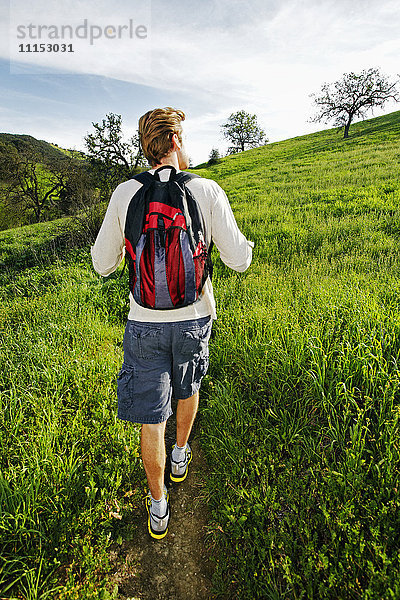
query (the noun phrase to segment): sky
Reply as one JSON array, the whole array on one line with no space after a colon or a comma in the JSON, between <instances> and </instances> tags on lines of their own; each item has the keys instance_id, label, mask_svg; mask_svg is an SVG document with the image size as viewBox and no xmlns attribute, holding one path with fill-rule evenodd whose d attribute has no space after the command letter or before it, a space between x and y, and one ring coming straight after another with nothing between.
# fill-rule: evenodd
<instances>
[{"instance_id":1,"label":"sky","mask_svg":"<svg viewBox=\"0 0 400 600\"><path fill-rule=\"evenodd\" d=\"M166 0L66 0L0 0L0 131L27 134L69 148L84 149L84 136L93 130L92 122L99 122L110 112L120 114L126 139L135 132L139 117L152 108L170 106L182 109L186 115L185 127L188 151L194 165L207 161L212 147L224 154L229 144L222 136L221 126L232 113L242 109L256 116L270 143L316 131L333 125L308 122L315 111L310 94L318 92L323 84L339 80L344 73L377 67L393 81L400 71L400 6L398 0ZM400 110L400 105L392 102L370 116ZM27 52L28 45L42 44L44 52ZM58 52L48 51L48 45L59 44Z\"/></svg>"}]
</instances>

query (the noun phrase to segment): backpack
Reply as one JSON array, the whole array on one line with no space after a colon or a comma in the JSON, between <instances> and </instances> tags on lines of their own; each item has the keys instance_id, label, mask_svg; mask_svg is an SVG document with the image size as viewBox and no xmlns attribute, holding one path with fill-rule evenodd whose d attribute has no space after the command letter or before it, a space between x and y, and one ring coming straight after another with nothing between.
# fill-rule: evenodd
<instances>
[{"instance_id":1,"label":"backpack","mask_svg":"<svg viewBox=\"0 0 400 600\"><path fill-rule=\"evenodd\" d=\"M190 305L197 301L207 278L212 273L211 252L212 243L207 249L204 220L198 202L184 184L199 175L183 172L177 173L175 167L169 166L160 167L153 175L146 171L133 177L142 184L129 203L125 225L125 239L126 255L129 267L129 288L136 302L142 307L163 310L179 308ZM171 169L169 181L160 181L159 172L164 168Z\"/></svg>"}]
</instances>

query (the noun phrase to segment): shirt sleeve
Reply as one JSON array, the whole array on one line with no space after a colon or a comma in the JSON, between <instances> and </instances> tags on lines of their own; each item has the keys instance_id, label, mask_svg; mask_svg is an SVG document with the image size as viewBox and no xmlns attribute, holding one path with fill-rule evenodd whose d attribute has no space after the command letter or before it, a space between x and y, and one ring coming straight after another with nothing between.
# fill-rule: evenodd
<instances>
[{"instance_id":1,"label":"shirt sleeve","mask_svg":"<svg viewBox=\"0 0 400 600\"><path fill-rule=\"evenodd\" d=\"M230 268L236 271L241 272L245 271L249 266L252 260L252 250L254 243L246 238L239 229L237 223L225 192L217 183L213 182L212 193L214 197L211 219L212 223L212 238L216 246L220 253L221 260Z\"/></svg>"},{"instance_id":2,"label":"shirt sleeve","mask_svg":"<svg viewBox=\"0 0 400 600\"><path fill-rule=\"evenodd\" d=\"M115 271L123 259L125 252L124 223L122 223L120 212L121 208L121 203L124 199L124 193L123 186L119 185L115 190L112 195L102 224L94 244L91 248L91 254L93 266L96 272L105 277Z\"/></svg>"}]
</instances>

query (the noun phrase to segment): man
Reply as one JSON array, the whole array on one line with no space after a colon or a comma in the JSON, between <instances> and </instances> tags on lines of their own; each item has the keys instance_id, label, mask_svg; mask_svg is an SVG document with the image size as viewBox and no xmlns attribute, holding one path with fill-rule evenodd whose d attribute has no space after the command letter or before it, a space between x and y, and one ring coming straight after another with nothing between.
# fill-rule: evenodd
<instances>
[{"instance_id":1,"label":"man","mask_svg":"<svg viewBox=\"0 0 400 600\"><path fill-rule=\"evenodd\" d=\"M130 293L130 310L124 337L124 362L118 378L118 418L141 424L141 452L149 488L146 506L148 513L148 531L153 538L160 539L166 535L170 516L168 492L164 484L164 474L166 455L164 438L166 422L171 414L171 400L172 392L177 402L177 424L176 441L171 454L171 481L180 482L186 478L192 455L188 441L198 406L200 385L208 367L208 342L211 331L212 320L216 318L215 304L211 281L208 277L197 301L187 306L166 310L146 308L138 304ZM239 230L225 193L214 181L199 177L189 180L186 185L199 205L205 224L207 247L213 241L225 265L239 272L246 270L251 263L253 243L248 241ZM182 126L185 116L182 111L167 107L149 111L139 119L139 133L143 151L152 168L149 172L153 175L159 168L158 176L161 181L167 181L174 169L178 172L189 167L189 159L185 147ZM101 228L91 252L94 268L103 277L116 270L125 253L125 223L129 202L142 185L134 178L119 185L113 193Z\"/></svg>"}]
</instances>

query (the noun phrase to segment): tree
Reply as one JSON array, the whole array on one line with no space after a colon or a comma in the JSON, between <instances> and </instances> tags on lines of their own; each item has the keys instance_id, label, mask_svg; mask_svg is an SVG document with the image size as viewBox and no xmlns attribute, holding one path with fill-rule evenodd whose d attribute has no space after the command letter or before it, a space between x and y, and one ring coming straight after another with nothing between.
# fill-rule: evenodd
<instances>
[{"instance_id":1,"label":"tree","mask_svg":"<svg viewBox=\"0 0 400 600\"><path fill-rule=\"evenodd\" d=\"M59 211L63 214L76 214L92 204L96 186L96 182L91 168L89 162L81 158L64 161L52 169L60 174L59 175L63 174L65 183L64 187L59 192L59 200L57 204Z\"/></svg>"},{"instance_id":2,"label":"tree","mask_svg":"<svg viewBox=\"0 0 400 600\"><path fill-rule=\"evenodd\" d=\"M348 138L350 125L355 117L365 118L367 112L375 107L382 107L390 98L399 102L399 94L396 88L398 81L392 82L377 69L371 68L358 74L352 72L343 74L341 79L331 84L324 83L319 95L310 94L320 111L310 120L314 122L323 122L327 123L333 119L336 126L344 127L344 138Z\"/></svg>"},{"instance_id":3,"label":"tree","mask_svg":"<svg viewBox=\"0 0 400 600\"><path fill-rule=\"evenodd\" d=\"M223 136L230 141L232 145L228 150L228 154L239 152L247 149L256 147L268 142L264 131L259 127L256 115L251 115L243 110L231 114L226 123L221 126L223 131Z\"/></svg>"},{"instance_id":4,"label":"tree","mask_svg":"<svg viewBox=\"0 0 400 600\"><path fill-rule=\"evenodd\" d=\"M67 188L67 178L62 169L54 172L49 170L39 163L35 162L28 157L21 156L13 163L13 172L12 176L9 180L6 190L8 199L7 204L23 213L33 214L35 222L41 222L44 217L49 218L51 210L55 208L60 197L60 193Z\"/></svg>"},{"instance_id":5,"label":"tree","mask_svg":"<svg viewBox=\"0 0 400 600\"><path fill-rule=\"evenodd\" d=\"M12 144L0 143L0 176L2 184L1 188L2 222L20 224L32 221L38 222L72 213L83 196L87 198L94 186L90 179L89 165L86 161L70 158L66 156L49 160L44 164L38 161L38 157L28 149L19 153Z\"/></svg>"},{"instance_id":6,"label":"tree","mask_svg":"<svg viewBox=\"0 0 400 600\"><path fill-rule=\"evenodd\" d=\"M217 163L221 161L220 160L221 157L218 149L214 148L213 148L210 153L208 163L210 165L218 164Z\"/></svg>"},{"instance_id":7,"label":"tree","mask_svg":"<svg viewBox=\"0 0 400 600\"><path fill-rule=\"evenodd\" d=\"M124 180L128 179L138 172L139 168L147 164L140 145L138 132L133 135L126 143L123 139L122 128L122 116L112 113L108 113L101 123L92 123L95 133L88 133L84 138L90 161L98 177L98 186L101 190L103 196L107 196L111 190Z\"/></svg>"}]
</instances>

